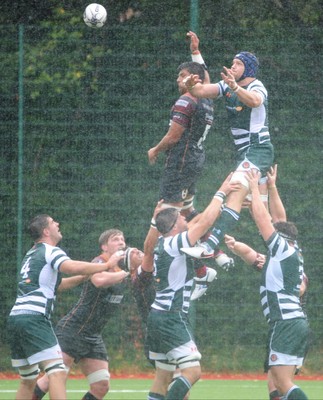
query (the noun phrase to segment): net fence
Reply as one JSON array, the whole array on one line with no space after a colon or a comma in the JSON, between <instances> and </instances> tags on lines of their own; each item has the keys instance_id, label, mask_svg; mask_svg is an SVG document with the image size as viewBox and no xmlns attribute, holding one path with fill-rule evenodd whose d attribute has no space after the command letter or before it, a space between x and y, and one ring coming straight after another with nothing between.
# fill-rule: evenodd
<instances>
[{"instance_id":1,"label":"net fence","mask_svg":"<svg viewBox=\"0 0 323 400\"><path fill-rule=\"evenodd\" d=\"M185 32L175 27L157 27L123 26L93 30L89 28L57 25L48 27L30 26L0 26L1 86L1 229L0 236L2 244L0 295L1 311L0 329L1 352L4 356L3 369L10 369L10 358L6 338L5 320L16 295L15 276L19 259L31 244L25 228L29 220L38 213L48 213L60 222L64 238L61 245L73 259L90 260L99 253L98 238L101 232L112 227L122 229L129 245L142 248L158 193L163 156L155 166L148 166L147 151L167 132L170 108L178 96L176 81L177 67L181 62L190 60L189 45L185 40ZM285 31L264 29L261 37L246 30L235 31L230 27L203 31L200 48L208 65L212 82L218 82L223 65L230 66L233 55L243 48L257 53L261 63L259 77L268 89L270 106L270 129L279 168L279 187L290 220L295 221L299 227L306 271L310 281L307 309L313 333L313 342L306 366L312 372L322 371L323 360L322 239L322 88L318 81L308 77L321 76L322 54L322 37L315 29ZM218 278L203 298L194 304L192 313L197 341L203 357L203 369L211 371L258 371L262 369L267 328L259 304L259 274L235 257L236 268L231 272L219 271ZM113 368L149 367L143 353L143 330L137 310L129 291L127 300L105 329L104 335ZM207 163L198 187L196 206L200 211L207 205L215 190L234 165L233 149L223 104L219 102L215 108L215 123L207 139ZM264 251L264 247L248 212L244 210L234 237ZM59 295L54 321L67 312L79 294L79 289Z\"/></svg>"}]
</instances>

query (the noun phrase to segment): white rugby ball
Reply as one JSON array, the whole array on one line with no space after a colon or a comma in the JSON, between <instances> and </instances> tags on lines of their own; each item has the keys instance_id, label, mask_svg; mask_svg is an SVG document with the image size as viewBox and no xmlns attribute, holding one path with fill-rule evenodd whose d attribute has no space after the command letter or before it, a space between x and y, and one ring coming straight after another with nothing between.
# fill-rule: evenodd
<instances>
[{"instance_id":1,"label":"white rugby ball","mask_svg":"<svg viewBox=\"0 0 323 400\"><path fill-rule=\"evenodd\" d=\"M94 3L92 3L87 6L84 12L83 17L84 21L86 25L92 28L100 28L105 24L107 17L107 12L105 8L105 7L100 4Z\"/></svg>"}]
</instances>

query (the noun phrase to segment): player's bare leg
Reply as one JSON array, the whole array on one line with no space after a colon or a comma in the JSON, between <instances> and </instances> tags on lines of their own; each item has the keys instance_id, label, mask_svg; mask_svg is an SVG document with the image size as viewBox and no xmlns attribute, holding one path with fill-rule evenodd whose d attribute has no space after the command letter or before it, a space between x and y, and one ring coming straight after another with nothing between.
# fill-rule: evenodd
<instances>
[{"instance_id":1,"label":"player's bare leg","mask_svg":"<svg viewBox=\"0 0 323 400\"><path fill-rule=\"evenodd\" d=\"M80 361L81 369L83 373L87 378L90 385L90 389L89 394L91 394L94 398L99 400L103 399L109 390L110 375L109 373L108 362L104 360L85 358ZM86 399L86 394L84 398Z\"/></svg>"}]
</instances>

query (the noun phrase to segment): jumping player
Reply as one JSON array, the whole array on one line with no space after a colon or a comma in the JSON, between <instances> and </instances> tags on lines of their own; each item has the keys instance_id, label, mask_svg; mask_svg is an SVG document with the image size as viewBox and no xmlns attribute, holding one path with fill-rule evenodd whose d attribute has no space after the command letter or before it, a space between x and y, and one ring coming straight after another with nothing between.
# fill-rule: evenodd
<instances>
[{"instance_id":1,"label":"jumping player","mask_svg":"<svg viewBox=\"0 0 323 400\"><path fill-rule=\"evenodd\" d=\"M229 195L220 217L207 240L194 248L187 250L187 254L197 258L212 257L225 235L234 228L240 217L240 212L246 197L249 193L249 184L245 174L251 169L257 169L260 173L259 185L262 200L267 204L267 194L266 174L272 165L274 160L273 146L270 139L268 124L268 96L267 91L262 82L257 79L259 64L257 57L250 52L242 51L234 56L231 68L223 67L222 80L215 84L205 84L196 73L185 78L185 84L191 95L197 98L224 98L233 140L235 145L237 162L232 179L242 184L240 190Z\"/></svg>"},{"instance_id":2,"label":"jumping player","mask_svg":"<svg viewBox=\"0 0 323 400\"><path fill-rule=\"evenodd\" d=\"M172 107L169 128L166 134L157 145L148 150L148 157L150 164L154 164L157 160L159 153L166 152L166 159L161 180L159 198L164 200L164 207L176 207L189 223L198 213L194 206L194 199L197 181L201 175L205 162L205 152L204 143L212 125L214 116L213 101L206 98L200 99L189 93L184 80L192 75L197 76L201 82L210 83L209 75L203 59L198 49L199 40L195 33L190 31L187 35L190 39L190 48L192 56L192 62L184 62L178 68L177 84L180 96ZM197 298L206 291L205 281L210 282L216 278L216 271L196 262L196 272L197 278L202 278L203 289L192 293L192 299ZM215 260L219 266L225 266L234 262L218 249L215 255Z\"/></svg>"}]
</instances>

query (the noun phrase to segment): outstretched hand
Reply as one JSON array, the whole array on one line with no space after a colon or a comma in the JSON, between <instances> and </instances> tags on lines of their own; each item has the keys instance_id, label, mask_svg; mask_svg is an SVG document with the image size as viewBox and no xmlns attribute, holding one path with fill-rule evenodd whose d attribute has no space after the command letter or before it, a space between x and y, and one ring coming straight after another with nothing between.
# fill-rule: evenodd
<instances>
[{"instance_id":1,"label":"outstretched hand","mask_svg":"<svg viewBox=\"0 0 323 400\"><path fill-rule=\"evenodd\" d=\"M123 250L119 250L117 251L111 255L107 263L108 267L108 269L113 268L117 266L118 266L119 262L124 261L125 259L125 251Z\"/></svg>"},{"instance_id":2,"label":"outstretched hand","mask_svg":"<svg viewBox=\"0 0 323 400\"><path fill-rule=\"evenodd\" d=\"M199 39L197 35L192 31L189 31L186 35L189 39L190 37L190 47L191 53L196 52L194 51L199 51Z\"/></svg>"},{"instance_id":3,"label":"outstretched hand","mask_svg":"<svg viewBox=\"0 0 323 400\"><path fill-rule=\"evenodd\" d=\"M270 169L267 173L268 187L274 187L276 186L277 172L277 164L274 165L274 166L270 168Z\"/></svg>"},{"instance_id":4,"label":"outstretched hand","mask_svg":"<svg viewBox=\"0 0 323 400\"><path fill-rule=\"evenodd\" d=\"M192 74L183 79L183 82L187 89L189 90L193 88L197 83L202 83L202 81L199 77L199 75L194 75Z\"/></svg>"},{"instance_id":5,"label":"outstretched hand","mask_svg":"<svg viewBox=\"0 0 323 400\"><path fill-rule=\"evenodd\" d=\"M236 181L231 181L231 180L233 173L234 172L231 172L224 181L219 189L219 191L221 191L225 193L225 195L227 195L231 192L240 190L241 186L241 183Z\"/></svg>"},{"instance_id":6,"label":"outstretched hand","mask_svg":"<svg viewBox=\"0 0 323 400\"><path fill-rule=\"evenodd\" d=\"M245 176L249 183L250 191L251 192L253 192L255 190L259 190L259 187L260 171L254 168L249 171L248 170Z\"/></svg>"},{"instance_id":7,"label":"outstretched hand","mask_svg":"<svg viewBox=\"0 0 323 400\"><path fill-rule=\"evenodd\" d=\"M147 153L148 155L148 159L150 164L153 165L156 163L158 154L155 147L154 147L150 149L149 149Z\"/></svg>"},{"instance_id":8,"label":"outstretched hand","mask_svg":"<svg viewBox=\"0 0 323 400\"><path fill-rule=\"evenodd\" d=\"M234 248L236 241L234 237L232 236L230 236L226 234L224 237L225 244L227 245L228 249L230 249L232 252L234 249Z\"/></svg>"},{"instance_id":9,"label":"outstretched hand","mask_svg":"<svg viewBox=\"0 0 323 400\"><path fill-rule=\"evenodd\" d=\"M153 217L155 220L156 218L156 217L163 208L164 208L163 205L164 200L162 199L160 200L159 200L154 210Z\"/></svg>"},{"instance_id":10,"label":"outstretched hand","mask_svg":"<svg viewBox=\"0 0 323 400\"><path fill-rule=\"evenodd\" d=\"M225 83L232 89L234 89L237 85L235 78L231 70L231 69L228 68L224 66L223 68L224 72L221 72L221 76Z\"/></svg>"}]
</instances>

